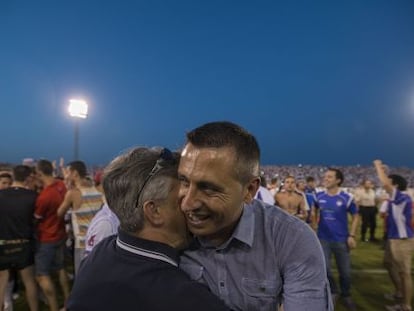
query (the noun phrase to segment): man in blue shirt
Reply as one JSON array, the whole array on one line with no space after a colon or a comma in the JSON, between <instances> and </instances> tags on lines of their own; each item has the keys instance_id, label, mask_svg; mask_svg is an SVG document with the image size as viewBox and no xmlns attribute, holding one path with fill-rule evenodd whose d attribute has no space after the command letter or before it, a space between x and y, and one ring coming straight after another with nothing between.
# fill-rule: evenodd
<instances>
[{"instance_id":1,"label":"man in blue shirt","mask_svg":"<svg viewBox=\"0 0 414 311\"><path fill-rule=\"evenodd\" d=\"M412 257L414 250L414 234L412 226L412 201L409 195L402 192L407 190L407 182L402 176L394 174L387 176L381 160L375 160L374 165L379 179L383 187L390 196L385 210L388 246L391 254L391 263L394 269L398 272L399 280L395 280L399 282L398 287L402 289L402 303L392 306L386 306L387 310L395 310L408 311L412 310L411 306L412 294L412 282L411 269Z\"/></svg>"},{"instance_id":2,"label":"man in blue shirt","mask_svg":"<svg viewBox=\"0 0 414 311\"><path fill-rule=\"evenodd\" d=\"M315 234L306 223L286 213L279 208L253 199L259 186L259 163L260 153L256 138L238 125L228 122L212 122L195 129L187 134L187 142L183 150L178 172L181 183L179 198L189 229L195 236L194 242L181 258L181 268L189 274L191 278L206 285L233 310L249 310L276 311L282 302L285 311L296 311L300 310L317 311L333 310L330 295L322 249Z\"/></svg>"},{"instance_id":3,"label":"man in blue shirt","mask_svg":"<svg viewBox=\"0 0 414 311\"><path fill-rule=\"evenodd\" d=\"M327 271L332 293L335 300L338 296L338 289L332 274L330 265L331 253L335 256L337 268L339 273L341 295L343 303L348 310L355 310L355 305L351 298L350 290L351 286L350 250L356 246L355 235L358 223L358 215L356 205L351 194L341 191L340 186L344 179L342 172L334 168L328 168L324 176L324 184L326 191L319 192L316 196L316 207L319 214L319 220L317 234L321 243L324 252ZM352 215L351 231L348 230L348 213Z\"/></svg>"}]
</instances>

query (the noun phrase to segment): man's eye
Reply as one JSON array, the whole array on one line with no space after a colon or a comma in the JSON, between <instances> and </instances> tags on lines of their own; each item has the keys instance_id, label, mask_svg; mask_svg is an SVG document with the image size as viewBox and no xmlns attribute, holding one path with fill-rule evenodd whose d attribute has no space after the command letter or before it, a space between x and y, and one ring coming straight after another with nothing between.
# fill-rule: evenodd
<instances>
[{"instance_id":1,"label":"man's eye","mask_svg":"<svg viewBox=\"0 0 414 311\"><path fill-rule=\"evenodd\" d=\"M188 186L189 184L188 180L183 177L179 177L179 181L182 186Z\"/></svg>"},{"instance_id":2,"label":"man's eye","mask_svg":"<svg viewBox=\"0 0 414 311\"><path fill-rule=\"evenodd\" d=\"M208 195L211 195L216 193L216 190L210 188L206 188L205 190L204 188L204 192Z\"/></svg>"}]
</instances>

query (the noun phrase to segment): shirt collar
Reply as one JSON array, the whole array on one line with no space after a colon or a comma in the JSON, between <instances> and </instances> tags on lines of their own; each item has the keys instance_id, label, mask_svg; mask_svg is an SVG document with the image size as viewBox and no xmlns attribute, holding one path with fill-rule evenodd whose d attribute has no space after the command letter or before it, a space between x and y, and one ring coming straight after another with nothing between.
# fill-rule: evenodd
<instances>
[{"instance_id":1,"label":"shirt collar","mask_svg":"<svg viewBox=\"0 0 414 311\"><path fill-rule=\"evenodd\" d=\"M252 247L254 238L254 232L255 226L253 210L254 206L245 204L244 206L242 215L239 222L230 239L236 239L246 244L251 247Z\"/></svg>"},{"instance_id":2,"label":"shirt collar","mask_svg":"<svg viewBox=\"0 0 414 311\"><path fill-rule=\"evenodd\" d=\"M178 267L179 259L179 252L175 249L166 244L154 241L139 238L131 235L119 229L116 243L117 249L121 250L130 254L135 255L146 257L154 259L168 263L174 266Z\"/></svg>"},{"instance_id":3,"label":"shirt collar","mask_svg":"<svg viewBox=\"0 0 414 311\"><path fill-rule=\"evenodd\" d=\"M216 247L218 249L224 249L230 244L232 240L237 240L251 247L252 247L254 238L254 232L255 226L253 209L255 206L244 204L242 214L237 225L230 238L220 246ZM196 244L191 246L196 247L196 245L200 245L205 248L212 247L207 241L196 237ZM257 202L257 200L253 200L253 202Z\"/></svg>"}]
</instances>

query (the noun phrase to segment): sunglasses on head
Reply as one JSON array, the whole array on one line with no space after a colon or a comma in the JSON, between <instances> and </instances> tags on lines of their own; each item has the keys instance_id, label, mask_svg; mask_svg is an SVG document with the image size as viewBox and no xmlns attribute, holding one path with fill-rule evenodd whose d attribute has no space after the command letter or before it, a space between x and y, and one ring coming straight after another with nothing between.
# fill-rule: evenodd
<instances>
[{"instance_id":1,"label":"sunglasses on head","mask_svg":"<svg viewBox=\"0 0 414 311\"><path fill-rule=\"evenodd\" d=\"M177 160L173 153L167 148L163 148L161 151L160 155L150 172L144 181L141 187L138 192L136 201L135 202L135 208L137 208L139 203L140 197L146 185L152 177L158 173L161 169L172 164L176 163Z\"/></svg>"}]
</instances>

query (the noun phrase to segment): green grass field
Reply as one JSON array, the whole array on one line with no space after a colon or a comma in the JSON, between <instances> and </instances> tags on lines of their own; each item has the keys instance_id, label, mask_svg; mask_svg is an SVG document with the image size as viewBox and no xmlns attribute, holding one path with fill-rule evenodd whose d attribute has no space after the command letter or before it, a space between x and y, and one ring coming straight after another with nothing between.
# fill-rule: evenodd
<instances>
[{"instance_id":1,"label":"green grass field","mask_svg":"<svg viewBox=\"0 0 414 311\"><path fill-rule=\"evenodd\" d=\"M352 264L352 295L360 311L368 311L385 310L384 306L393 303L384 299L383 294L392 292L393 290L389 277L382 265L383 251L381 242L376 243L358 242L357 248L351 252ZM20 291L20 298L15 301L14 311L24 311L28 310L24 297L24 293ZM341 304L340 299L336 306L335 310L342 311L346 310ZM47 306L41 303L41 311L48 310ZM383 231L379 228L378 235Z\"/></svg>"},{"instance_id":2,"label":"green grass field","mask_svg":"<svg viewBox=\"0 0 414 311\"><path fill-rule=\"evenodd\" d=\"M387 273L382 264L383 256L384 251L383 251L381 243L374 243L358 242L357 248L351 252L352 272L352 296L358 307L358 310L365 310L369 311L380 310L385 310L384 305L394 304L392 302L385 300L384 293L393 293L393 287ZM341 304L339 300L335 309L336 310L341 311L346 310Z\"/></svg>"}]
</instances>

